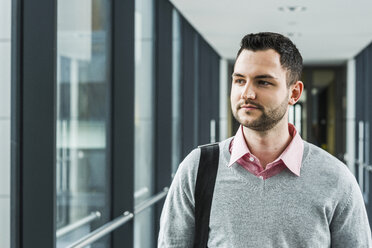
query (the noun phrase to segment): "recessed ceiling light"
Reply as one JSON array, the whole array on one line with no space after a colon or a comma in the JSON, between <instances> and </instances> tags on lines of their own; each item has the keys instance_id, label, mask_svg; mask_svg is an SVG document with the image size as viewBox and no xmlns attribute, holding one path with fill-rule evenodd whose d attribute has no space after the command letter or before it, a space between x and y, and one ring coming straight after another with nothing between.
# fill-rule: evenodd
<instances>
[{"instance_id":1,"label":"recessed ceiling light","mask_svg":"<svg viewBox=\"0 0 372 248\"><path fill-rule=\"evenodd\" d=\"M289 32L288 31L287 36L293 38L297 37L301 37L302 35L302 33L298 32Z\"/></svg>"},{"instance_id":2,"label":"recessed ceiling light","mask_svg":"<svg viewBox=\"0 0 372 248\"><path fill-rule=\"evenodd\" d=\"M302 6L283 6L278 8L280 9L278 10L285 12L301 12L306 10L306 7Z\"/></svg>"}]
</instances>

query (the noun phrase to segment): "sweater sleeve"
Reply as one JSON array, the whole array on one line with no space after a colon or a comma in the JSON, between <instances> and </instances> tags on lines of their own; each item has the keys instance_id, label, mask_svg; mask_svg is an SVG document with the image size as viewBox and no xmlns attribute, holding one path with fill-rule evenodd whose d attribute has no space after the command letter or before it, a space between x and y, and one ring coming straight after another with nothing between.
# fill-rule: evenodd
<instances>
[{"instance_id":1,"label":"sweater sleeve","mask_svg":"<svg viewBox=\"0 0 372 248\"><path fill-rule=\"evenodd\" d=\"M174 178L165 201L160 220L160 228L158 240L158 248L185 248L192 247L194 238L194 192L196 177L200 154L200 149L196 149L190 153L180 165Z\"/></svg>"},{"instance_id":2,"label":"sweater sleeve","mask_svg":"<svg viewBox=\"0 0 372 248\"><path fill-rule=\"evenodd\" d=\"M335 212L330 225L331 237L331 247L336 248L363 248L372 247L371 234L371 230L369 224L365 206L363 198L360 190L358 185L355 180L350 187L351 189L349 196L342 200L342 202L336 207Z\"/></svg>"}]
</instances>

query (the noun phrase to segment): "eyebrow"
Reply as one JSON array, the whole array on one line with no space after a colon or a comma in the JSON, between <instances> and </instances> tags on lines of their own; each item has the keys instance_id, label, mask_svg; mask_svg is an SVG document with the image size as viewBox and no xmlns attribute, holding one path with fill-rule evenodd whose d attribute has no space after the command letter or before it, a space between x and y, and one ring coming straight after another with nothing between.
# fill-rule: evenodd
<instances>
[{"instance_id":1,"label":"eyebrow","mask_svg":"<svg viewBox=\"0 0 372 248\"><path fill-rule=\"evenodd\" d=\"M258 79L263 79L268 78L273 79L277 79L277 78L269 74L261 74L263 75L258 75L253 78ZM245 77L245 76L239 73L233 73L232 76L235 77L233 76L238 77Z\"/></svg>"},{"instance_id":2,"label":"eyebrow","mask_svg":"<svg viewBox=\"0 0 372 248\"><path fill-rule=\"evenodd\" d=\"M246 77L244 75L237 73L233 73L232 76L232 77L236 76L234 77Z\"/></svg>"}]
</instances>

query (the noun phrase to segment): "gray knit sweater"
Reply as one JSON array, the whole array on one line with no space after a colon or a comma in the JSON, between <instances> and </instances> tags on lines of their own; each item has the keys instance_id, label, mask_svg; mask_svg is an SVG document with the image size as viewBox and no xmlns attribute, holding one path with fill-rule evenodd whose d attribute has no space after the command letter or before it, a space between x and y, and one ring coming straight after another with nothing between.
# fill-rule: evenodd
<instances>
[{"instance_id":1,"label":"gray knit sweater","mask_svg":"<svg viewBox=\"0 0 372 248\"><path fill-rule=\"evenodd\" d=\"M229 148L230 138L220 143L220 154L218 171L212 204L208 248L226 248L301 247L318 248L325 247L340 247L345 248L372 247L371 233L364 204L360 190L354 177L343 163L321 149L304 141L304 151L300 177L296 176L287 169L277 175L265 180L260 179L253 175L237 164L227 168L230 156ZM182 162L174 178L164 205L161 219L158 246L162 248L175 247L183 248L192 247L194 232L194 191L200 155L200 149L194 149Z\"/></svg>"}]
</instances>

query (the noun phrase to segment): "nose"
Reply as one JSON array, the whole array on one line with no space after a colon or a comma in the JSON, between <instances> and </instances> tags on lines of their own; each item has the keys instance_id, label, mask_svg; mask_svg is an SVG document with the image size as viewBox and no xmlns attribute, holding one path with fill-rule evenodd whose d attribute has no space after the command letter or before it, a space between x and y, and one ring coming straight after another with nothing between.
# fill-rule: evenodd
<instances>
[{"instance_id":1,"label":"nose","mask_svg":"<svg viewBox=\"0 0 372 248\"><path fill-rule=\"evenodd\" d=\"M244 86L241 96L241 98L245 100L250 99L256 99L256 95L253 85L251 83L247 82Z\"/></svg>"}]
</instances>

